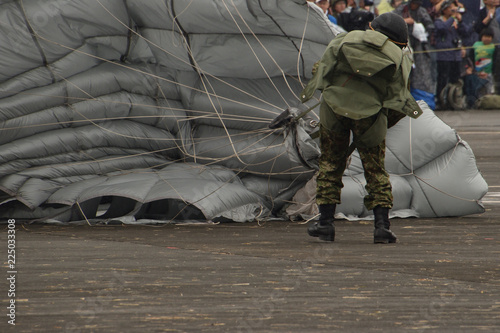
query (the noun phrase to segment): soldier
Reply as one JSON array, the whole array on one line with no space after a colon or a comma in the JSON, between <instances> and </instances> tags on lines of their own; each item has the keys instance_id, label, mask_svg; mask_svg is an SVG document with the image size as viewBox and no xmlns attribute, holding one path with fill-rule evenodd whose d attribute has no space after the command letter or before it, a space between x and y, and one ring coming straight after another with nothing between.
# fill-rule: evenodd
<instances>
[{"instance_id":1,"label":"soldier","mask_svg":"<svg viewBox=\"0 0 500 333\"><path fill-rule=\"evenodd\" d=\"M411 60L402 53L408 42L408 28L402 17L392 12L380 15L372 22L366 31L359 30L340 34L331 41L315 69L314 75L301 94L302 103L309 100L317 89L321 90L323 99L320 108L320 143L322 153L319 162L320 169L317 179L317 193L316 200L320 213L319 221L308 228L309 235L327 241L334 241L335 230L333 221L336 205L341 203L342 176L347 164L347 160L354 147L358 149L364 170L367 194L363 200L367 210L373 210L375 218L374 243L396 243L396 235L390 230L389 211L393 204L392 187L384 165L385 157L385 139L387 128L393 126L406 115L416 119L423 112L409 92L409 76L411 68ZM353 133L353 148L349 150L350 132Z\"/></svg>"}]
</instances>

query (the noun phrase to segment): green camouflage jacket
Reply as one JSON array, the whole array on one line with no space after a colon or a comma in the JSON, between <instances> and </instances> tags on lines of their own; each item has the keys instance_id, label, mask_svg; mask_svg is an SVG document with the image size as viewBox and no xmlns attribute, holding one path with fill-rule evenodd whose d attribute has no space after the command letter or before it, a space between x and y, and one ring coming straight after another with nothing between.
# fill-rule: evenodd
<instances>
[{"instance_id":1,"label":"green camouflage jacket","mask_svg":"<svg viewBox=\"0 0 500 333\"><path fill-rule=\"evenodd\" d=\"M347 33L342 33L330 42L317 66L317 70L301 94L301 101L305 102L311 99L317 89L322 91L323 100L337 114L354 119L359 119L371 116L384 109L397 111L414 118L420 117L422 111L410 93L409 86L409 76L411 69L411 61L398 46L391 42L388 37L376 31L369 30L365 31L357 30Z\"/></svg>"}]
</instances>

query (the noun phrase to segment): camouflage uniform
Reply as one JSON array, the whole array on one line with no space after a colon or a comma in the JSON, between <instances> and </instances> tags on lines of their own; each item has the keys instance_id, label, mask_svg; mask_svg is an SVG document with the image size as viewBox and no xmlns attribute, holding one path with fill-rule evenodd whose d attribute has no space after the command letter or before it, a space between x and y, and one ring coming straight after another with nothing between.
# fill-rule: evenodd
<instances>
[{"instance_id":1,"label":"camouflage uniform","mask_svg":"<svg viewBox=\"0 0 500 333\"><path fill-rule=\"evenodd\" d=\"M408 57L404 56L400 48L379 31L355 31L337 36L329 45L316 68L316 72L301 94L302 103L309 100L316 89L322 91L323 99L320 109L320 140L321 146L320 169L317 181L317 205L339 204L342 186L342 176L346 166L349 150L350 131L353 133L353 140L361 158L367 183L366 188L368 193L364 201L366 208L371 211L376 206L392 208L393 202L392 189L388 174L385 169L385 137L387 129L406 115L416 119L423 112L409 92L409 75L411 68L411 62Z\"/></svg>"},{"instance_id":2,"label":"camouflage uniform","mask_svg":"<svg viewBox=\"0 0 500 333\"><path fill-rule=\"evenodd\" d=\"M318 205L325 204L337 204L341 203L342 176L347 165L350 130L355 138L364 134L375 123L377 115L357 120L341 116L333 112L326 103L322 103L321 110L322 123L320 129L320 141L322 153L319 162L320 172L317 178L317 189L316 200ZM364 199L364 204L369 211L378 205L385 207L392 208L393 198L389 175L384 168L385 158L385 139L376 146L369 148L357 147L363 165L365 178L367 182L366 189L368 193ZM389 120L390 126L398 122L405 114L389 112ZM333 116L337 121L327 121Z\"/></svg>"}]
</instances>

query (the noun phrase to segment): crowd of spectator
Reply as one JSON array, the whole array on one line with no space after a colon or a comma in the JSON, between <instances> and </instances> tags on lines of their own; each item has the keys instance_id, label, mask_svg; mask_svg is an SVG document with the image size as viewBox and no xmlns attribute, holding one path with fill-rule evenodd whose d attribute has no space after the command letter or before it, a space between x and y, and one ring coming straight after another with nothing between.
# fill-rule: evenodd
<instances>
[{"instance_id":1,"label":"crowd of spectator","mask_svg":"<svg viewBox=\"0 0 500 333\"><path fill-rule=\"evenodd\" d=\"M411 78L411 90L416 99L423 99L434 109L459 109L472 108L479 98L488 94L500 94L500 0L374 0L313 0L308 0L321 8L331 23L341 30L347 31L368 29L368 23L381 14L392 11L403 17L408 26L410 37L410 53L414 62Z\"/></svg>"}]
</instances>

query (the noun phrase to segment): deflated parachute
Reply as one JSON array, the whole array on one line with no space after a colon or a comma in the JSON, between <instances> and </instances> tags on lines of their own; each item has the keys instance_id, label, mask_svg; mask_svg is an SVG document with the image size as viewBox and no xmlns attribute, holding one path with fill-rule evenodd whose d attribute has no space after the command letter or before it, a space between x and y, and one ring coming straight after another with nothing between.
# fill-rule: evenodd
<instances>
[{"instance_id":1,"label":"deflated parachute","mask_svg":"<svg viewBox=\"0 0 500 333\"><path fill-rule=\"evenodd\" d=\"M44 221L111 220L133 221L199 219L247 221L275 216L300 215L300 209L287 213L286 209L298 204L292 197L313 178L315 170L306 167L289 153L282 130L269 130L268 123L286 108L302 107L297 96L310 76L312 67L337 32L317 8L303 0L206 0L200 1L162 0L3 1L0 7L0 217ZM477 213L483 210L479 201L486 192L487 186L476 167L474 157L468 145L428 110L418 121L406 119L389 131L387 161L396 198L395 211L405 211L414 216L444 216ZM365 216L369 213L362 208L363 179L359 161L354 157L344 179L346 185L340 211L349 216Z\"/></svg>"}]
</instances>

